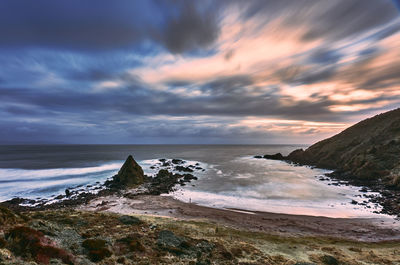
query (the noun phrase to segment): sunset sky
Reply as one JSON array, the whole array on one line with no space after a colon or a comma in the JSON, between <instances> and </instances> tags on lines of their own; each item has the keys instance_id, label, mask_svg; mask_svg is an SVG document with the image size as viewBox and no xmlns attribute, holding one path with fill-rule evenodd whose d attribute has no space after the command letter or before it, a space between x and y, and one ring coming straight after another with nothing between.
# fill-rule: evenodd
<instances>
[{"instance_id":1,"label":"sunset sky","mask_svg":"<svg viewBox=\"0 0 400 265\"><path fill-rule=\"evenodd\" d=\"M301 143L308 144L332 135L365 118L400 106L400 29L399 2L387 0L233 0L167 1L97 0L93 1L71 0L66 1L42 0L0 0L0 144L27 143L166 143L205 143L238 144Z\"/></svg>"}]
</instances>

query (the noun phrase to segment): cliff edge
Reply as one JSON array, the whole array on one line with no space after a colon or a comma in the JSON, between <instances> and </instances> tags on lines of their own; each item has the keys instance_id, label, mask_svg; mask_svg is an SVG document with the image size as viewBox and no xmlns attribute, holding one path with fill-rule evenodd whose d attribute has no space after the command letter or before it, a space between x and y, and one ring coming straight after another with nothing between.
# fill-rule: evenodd
<instances>
[{"instance_id":1,"label":"cliff edge","mask_svg":"<svg viewBox=\"0 0 400 265\"><path fill-rule=\"evenodd\" d=\"M345 172L350 175L354 179L365 183L372 182L376 184L382 184L386 187L400 189L400 108L388 112L380 114L362 121L352 126L338 134L330 138L321 141L311 146L305 150L299 149L292 152L284 159L297 163L316 166L322 168L333 169Z\"/></svg>"}]
</instances>

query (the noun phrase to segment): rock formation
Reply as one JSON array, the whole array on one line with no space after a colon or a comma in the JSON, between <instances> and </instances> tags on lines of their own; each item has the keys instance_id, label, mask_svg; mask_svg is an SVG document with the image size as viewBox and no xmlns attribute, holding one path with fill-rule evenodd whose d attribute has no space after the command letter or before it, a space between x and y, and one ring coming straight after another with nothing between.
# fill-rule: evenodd
<instances>
[{"instance_id":1,"label":"rock formation","mask_svg":"<svg viewBox=\"0 0 400 265\"><path fill-rule=\"evenodd\" d=\"M277 153L273 155L269 155L267 154L262 157L266 159L279 160L283 160L284 158L282 154L281 153Z\"/></svg>"},{"instance_id":2,"label":"rock formation","mask_svg":"<svg viewBox=\"0 0 400 265\"><path fill-rule=\"evenodd\" d=\"M140 165L135 161L131 155L129 155L125 162L119 171L118 174L114 176L112 180L107 182L106 185L117 188L130 188L135 187L144 183L145 182L145 178L144 173Z\"/></svg>"},{"instance_id":3,"label":"rock formation","mask_svg":"<svg viewBox=\"0 0 400 265\"><path fill-rule=\"evenodd\" d=\"M340 180L344 180L354 185L363 186L362 190L368 190L364 187L368 187L380 193L380 195L370 199L371 202L378 203L382 206L381 213L396 215L400 217L400 108L384 113L362 121L352 126L338 134L330 138L321 141L311 146L305 150L301 149L295 150L287 156L282 158L281 160L307 165L336 170L332 173L328 174L332 178ZM267 155L263 157L271 159L277 155ZM260 158L259 155L254 158Z\"/></svg>"},{"instance_id":4,"label":"rock formation","mask_svg":"<svg viewBox=\"0 0 400 265\"><path fill-rule=\"evenodd\" d=\"M283 159L302 164L316 166L322 168L333 169L345 172L351 178L355 179L361 183L369 183L382 184L387 187L400 189L400 108L361 121L338 134L330 138L321 141L311 146L307 150L297 149Z\"/></svg>"}]
</instances>

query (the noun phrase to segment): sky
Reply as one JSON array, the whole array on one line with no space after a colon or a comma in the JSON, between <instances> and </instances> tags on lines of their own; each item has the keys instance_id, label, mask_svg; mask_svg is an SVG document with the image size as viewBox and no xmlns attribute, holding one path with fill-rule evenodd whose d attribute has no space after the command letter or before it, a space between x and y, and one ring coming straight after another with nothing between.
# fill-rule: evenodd
<instances>
[{"instance_id":1,"label":"sky","mask_svg":"<svg viewBox=\"0 0 400 265\"><path fill-rule=\"evenodd\" d=\"M65 1L43 0L0 0L0 144L74 143L80 144L310 144L333 135L363 119L400 106L400 1L386 0L200 0L119 0Z\"/></svg>"}]
</instances>

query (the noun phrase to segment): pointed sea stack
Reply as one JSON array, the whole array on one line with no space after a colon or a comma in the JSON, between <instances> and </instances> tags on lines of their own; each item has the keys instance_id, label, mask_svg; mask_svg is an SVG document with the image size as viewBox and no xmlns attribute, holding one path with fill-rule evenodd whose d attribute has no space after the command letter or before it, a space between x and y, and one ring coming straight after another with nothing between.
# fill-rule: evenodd
<instances>
[{"instance_id":1,"label":"pointed sea stack","mask_svg":"<svg viewBox=\"0 0 400 265\"><path fill-rule=\"evenodd\" d=\"M117 188L131 188L139 185L144 183L144 173L140 165L135 161L131 155L129 155L125 162L119 171L117 175L114 176L109 186Z\"/></svg>"}]
</instances>

